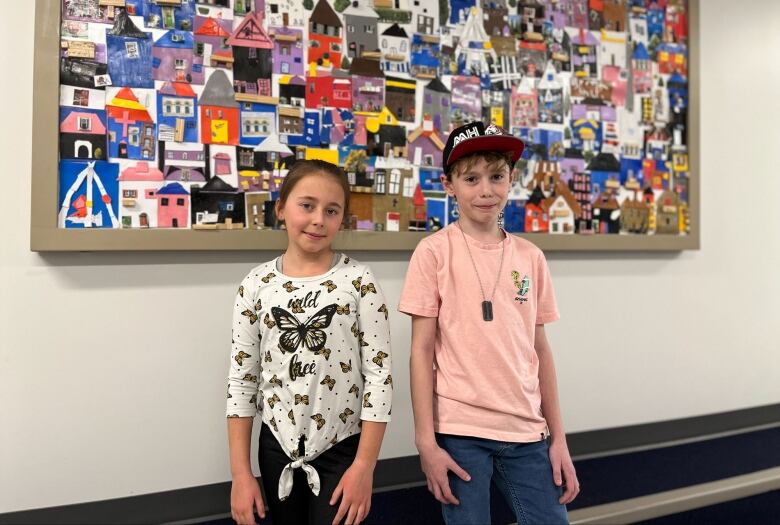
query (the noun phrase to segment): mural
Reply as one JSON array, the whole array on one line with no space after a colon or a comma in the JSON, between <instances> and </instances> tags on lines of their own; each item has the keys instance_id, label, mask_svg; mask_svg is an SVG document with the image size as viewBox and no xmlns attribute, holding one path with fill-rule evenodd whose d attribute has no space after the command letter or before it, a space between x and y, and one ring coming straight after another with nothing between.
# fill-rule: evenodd
<instances>
[{"instance_id":1,"label":"mural","mask_svg":"<svg viewBox=\"0 0 780 525\"><path fill-rule=\"evenodd\" d=\"M457 218L457 207L440 186L442 152L449 130L475 118L501 126L527 142L502 220L509 231L560 234L684 235L688 233L688 28L686 0L442 0L438 2L409 0L65 0L61 3L59 228L277 229L272 206L289 167L297 159L322 159L341 165L353 191L351 229L387 232L438 230Z\"/></svg>"}]
</instances>

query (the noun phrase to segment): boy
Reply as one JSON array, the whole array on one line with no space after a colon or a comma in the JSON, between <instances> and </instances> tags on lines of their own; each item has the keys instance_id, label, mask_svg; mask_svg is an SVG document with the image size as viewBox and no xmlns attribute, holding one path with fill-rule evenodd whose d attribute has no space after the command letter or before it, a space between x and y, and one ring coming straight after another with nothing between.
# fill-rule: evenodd
<instances>
[{"instance_id":1,"label":"boy","mask_svg":"<svg viewBox=\"0 0 780 525\"><path fill-rule=\"evenodd\" d=\"M550 276L543 253L530 242L503 231L497 220L506 203L511 184L510 171L522 153L524 143L495 126L474 122L453 130L444 149L442 182L448 194L455 197L459 211L459 221L422 240L412 256L398 310L412 316L411 383L417 446L430 491L443 505L444 520L449 524L490 524L490 483L495 482L516 514L518 523L568 523L565 505L576 497L579 487L561 422L554 365L543 324L559 319Z\"/></svg>"}]
</instances>

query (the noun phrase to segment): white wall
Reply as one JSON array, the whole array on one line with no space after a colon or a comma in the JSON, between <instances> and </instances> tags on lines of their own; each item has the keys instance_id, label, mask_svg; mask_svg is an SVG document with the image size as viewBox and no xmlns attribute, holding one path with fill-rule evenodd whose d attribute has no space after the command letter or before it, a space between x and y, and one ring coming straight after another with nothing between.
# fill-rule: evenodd
<instances>
[{"instance_id":1,"label":"white wall","mask_svg":"<svg viewBox=\"0 0 780 525\"><path fill-rule=\"evenodd\" d=\"M214 483L229 479L224 423L224 378L227 370L231 298L240 279L256 262L272 257L271 253L145 254L123 255L79 253L42 255L29 252L33 2L7 2L0 26L0 100L4 103L0 142L0 211L0 512L104 499ZM702 4L702 251L671 255L549 255L563 319L549 330L556 354L565 423L570 432L690 416L780 402L780 230L778 161L780 109L776 88L780 80L780 4L769 0L739 4L724 0L708 0ZM394 418L381 455L386 458L414 453L406 367L410 326L404 317L392 315L397 390ZM397 301L409 254L352 254L372 264L391 302Z\"/></svg>"}]
</instances>

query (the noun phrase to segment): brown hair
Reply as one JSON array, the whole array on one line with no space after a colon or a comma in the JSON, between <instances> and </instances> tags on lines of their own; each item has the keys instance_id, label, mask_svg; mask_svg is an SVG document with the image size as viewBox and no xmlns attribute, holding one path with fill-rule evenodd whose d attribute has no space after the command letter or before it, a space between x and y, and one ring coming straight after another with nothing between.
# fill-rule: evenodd
<instances>
[{"instance_id":1,"label":"brown hair","mask_svg":"<svg viewBox=\"0 0 780 525\"><path fill-rule=\"evenodd\" d=\"M461 175L471 169L480 159L484 159L488 166L489 170L496 170L500 168L500 164L505 164L511 172L514 166L512 162L512 156L511 152L486 151L484 152L478 152L467 155L454 162L446 173L446 177L448 181L452 181L453 176Z\"/></svg>"},{"instance_id":2,"label":"brown hair","mask_svg":"<svg viewBox=\"0 0 780 525\"><path fill-rule=\"evenodd\" d=\"M338 166L322 160L298 160L292 165L284 179L280 188L278 198L278 206L283 207L286 203L288 197L295 186L304 178L310 175L325 175L333 178L340 186L344 194L344 209L343 220L344 224L349 224L349 212L350 188L346 176Z\"/></svg>"}]
</instances>

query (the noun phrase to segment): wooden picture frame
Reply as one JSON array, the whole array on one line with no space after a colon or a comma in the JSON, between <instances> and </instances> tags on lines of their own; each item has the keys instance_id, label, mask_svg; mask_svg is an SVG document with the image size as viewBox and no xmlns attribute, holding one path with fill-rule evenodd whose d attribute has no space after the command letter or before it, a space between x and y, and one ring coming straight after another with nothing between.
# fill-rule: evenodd
<instances>
[{"instance_id":1,"label":"wooden picture frame","mask_svg":"<svg viewBox=\"0 0 780 525\"><path fill-rule=\"evenodd\" d=\"M284 231L270 230L201 231L189 229L62 229L57 227L59 116L60 0L36 0L34 68L33 147L31 182L31 219L30 250L38 252L94 251L193 251L216 250L279 250L286 248L287 240ZM686 235L602 235L581 235L519 234L546 251L669 251L696 250L700 248L699 80L699 0L690 0L688 13L689 29L689 72L688 147L690 171L689 204L690 233ZM386 232L344 231L339 234L334 248L341 250L382 251L411 251L428 232Z\"/></svg>"}]
</instances>

